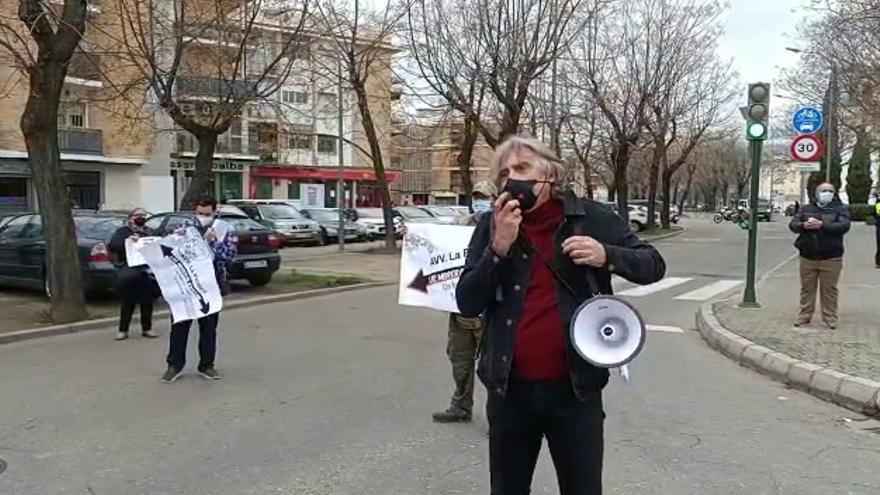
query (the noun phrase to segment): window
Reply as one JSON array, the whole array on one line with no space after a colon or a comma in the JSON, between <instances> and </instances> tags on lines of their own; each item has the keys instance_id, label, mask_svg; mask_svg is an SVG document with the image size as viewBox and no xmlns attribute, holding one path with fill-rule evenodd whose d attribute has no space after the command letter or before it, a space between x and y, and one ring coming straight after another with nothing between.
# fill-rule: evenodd
<instances>
[{"instance_id":1,"label":"window","mask_svg":"<svg viewBox=\"0 0 880 495\"><path fill-rule=\"evenodd\" d=\"M240 209L247 215L251 218L257 220L261 218L258 207L252 206L247 206L239 205Z\"/></svg>"},{"instance_id":2,"label":"window","mask_svg":"<svg viewBox=\"0 0 880 495\"><path fill-rule=\"evenodd\" d=\"M242 126L240 118L232 121L232 122L227 132L223 134L218 142L217 151L223 153L242 153L243 144Z\"/></svg>"},{"instance_id":3,"label":"window","mask_svg":"<svg viewBox=\"0 0 880 495\"><path fill-rule=\"evenodd\" d=\"M284 103L301 104L308 104L308 94L304 92L288 90L282 90L282 100Z\"/></svg>"},{"instance_id":4,"label":"window","mask_svg":"<svg viewBox=\"0 0 880 495\"><path fill-rule=\"evenodd\" d=\"M332 136L318 136L317 149L318 153L335 153L337 144L337 138Z\"/></svg>"},{"instance_id":5,"label":"window","mask_svg":"<svg viewBox=\"0 0 880 495\"><path fill-rule=\"evenodd\" d=\"M0 238L7 239L19 238L29 223L33 215L24 215L13 219L6 224L0 232Z\"/></svg>"},{"instance_id":6,"label":"window","mask_svg":"<svg viewBox=\"0 0 880 495\"><path fill-rule=\"evenodd\" d=\"M286 145L287 149L298 150L310 150L312 146L311 143L311 135L303 134L295 133L297 134L287 134L287 141Z\"/></svg>"},{"instance_id":7,"label":"window","mask_svg":"<svg viewBox=\"0 0 880 495\"><path fill-rule=\"evenodd\" d=\"M318 110L324 112L337 112L337 97L336 93L324 92L319 92L318 95L318 102L319 106Z\"/></svg>"},{"instance_id":8,"label":"window","mask_svg":"<svg viewBox=\"0 0 880 495\"><path fill-rule=\"evenodd\" d=\"M86 113L85 103L81 102L63 102L59 105L58 112L58 127L62 128L69 127L73 127L80 128L85 127L85 111Z\"/></svg>"}]
</instances>

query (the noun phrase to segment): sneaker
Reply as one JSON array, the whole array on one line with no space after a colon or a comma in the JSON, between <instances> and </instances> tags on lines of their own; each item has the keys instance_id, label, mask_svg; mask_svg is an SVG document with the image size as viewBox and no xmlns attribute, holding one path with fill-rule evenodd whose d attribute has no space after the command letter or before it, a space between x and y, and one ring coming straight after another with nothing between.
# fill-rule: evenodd
<instances>
[{"instance_id":1,"label":"sneaker","mask_svg":"<svg viewBox=\"0 0 880 495\"><path fill-rule=\"evenodd\" d=\"M179 370L173 366L169 365L164 375L162 376L161 381L165 383L172 383L178 379L182 374L182 370Z\"/></svg>"},{"instance_id":2,"label":"sneaker","mask_svg":"<svg viewBox=\"0 0 880 495\"><path fill-rule=\"evenodd\" d=\"M159 337L160 335L156 331L151 329L147 329L142 332L142 336L146 338L154 339Z\"/></svg>"},{"instance_id":3,"label":"sneaker","mask_svg":"<svg viewBox=\"0 0 880 495\"><path fill-rule=\"evenodd\" d=\"M210 366L205 368L198 371L199 375L208 380L217 380L221 379L221 376L217 370L212 366Z\"/></svg>"},{"instance_id":4,"label":"sneaker","mask_svg":"<svg viewBox=\"0 0 880 495\"><path fill-rule=\"evenodd\" d=\"M836 329L838 325L837 322L826 322L825 324L828 329L834 330Z\"/></svg>"},{"instance_id":5,"label":"sneaker","mask_svg":"<svg viewBox=\"0 0 880 495\"><path fill-rule=\"evenodd\" d=\"M115 336L115 340L120 341L128 339L128 335L129 336L127 332L123 332L119 331L121 332L117 332Z\"/></svg>"},{"instance_id":6,"label":"sneaker","mask_svg":"<svg viewBox=\"0 0 880 495\"><path fill-rule=\"evenodd\" d=\"M810 320L803 319L799 319L795 321L793 325L796 327L802 327L810 324Z\"/></svg>"},{"instance_id":7,"label":"sneaker","mask_svg":"<svg viewBox=\"0 0 880 495\"><path fill-rule=\"evenodd\" d=\"M434 422L439 423L469 422L472 420L471 413L459 408L450 407L450 408L442 412L434 413L432 417Z\"/></svg>"}]
</instances>

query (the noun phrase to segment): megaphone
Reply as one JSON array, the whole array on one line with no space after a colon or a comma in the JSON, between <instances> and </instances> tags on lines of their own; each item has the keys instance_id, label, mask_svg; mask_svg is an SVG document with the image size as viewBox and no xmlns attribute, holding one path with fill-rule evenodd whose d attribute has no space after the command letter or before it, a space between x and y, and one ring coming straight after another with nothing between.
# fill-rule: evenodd
<instances>
[{"instance_id":1,"label":"megaphone","mask_svg":"<svg viewBox=\"0 0 880 495\"><path fill-rule=\"evenodd\" d=\"M576 310L570 324L571 341L577 353L585 360L596 367L607 368L622 367L634 359L641 351L645 343L646 331L642 316L627 302L617 297L600 295L587 300Z\"/></svg>"}]
</instances>

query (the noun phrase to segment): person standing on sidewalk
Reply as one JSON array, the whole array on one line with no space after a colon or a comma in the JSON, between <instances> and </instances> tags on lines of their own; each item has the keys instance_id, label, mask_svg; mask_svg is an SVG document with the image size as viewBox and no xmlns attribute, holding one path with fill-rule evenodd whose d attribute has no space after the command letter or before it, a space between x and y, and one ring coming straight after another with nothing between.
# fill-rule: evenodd
<instances>
[{"instance_id":1,"label":"person standing on sidewalk","mask_svg":"<svg viewBox=\"0 0 880 495\"><path fill-rule=\"evenodd\" d=\"M661 281L665 272L665 261L656 249L639 239L613 210L596 202L578 199L568 187L565 163L549 148L536 140L510 136L496 148L492 166L493 179L503 187L490 215L483 216L470 241L465 266L455 292L460 314L470 317L485 315L487 322L478 374L487 389L487 414L489 425L489 468L492 495L528 495L544 437L555 465L560 495L601 495L604 451L604 412L602 390L609 381L609 370L592 366L575 351L568 330L577 307L597 293L612 294L611 279L612 273L639 285ZM596 288L590 281L594 274Z\"/></svg>"},{"instance_id":2,"label":"person standing on sidewalk","mask_svg":"<svg viewBox=\"0 0 880 495\"><path fill-rule=\"evenodd\" d=\"M452 312L449 317L447 354L451 364L455 388L448 409L433 414L433 421L438 423L465 422L471 421L472 415L475 367L485 323L483 317L469 318ZM475 226L484 214L491 213L493 201L496 195L496 188L489 181L481 181L474 185L472 193L472 205L473 213L458 220L458 225Z\"/></svg>"},{"instance_id":3,"label":"person standing on sidewalk","mask_svg":"<svg viewBox=\"0 0 880 495\"><path fill-rule=\"evenodd\" d=\"M116 230L108 244L108 251L117 270L117 283L116 290L120 300L120 314L118 330L114 339L120 341L128 338L130 325L135 307L140 306L140 323L143 336L147 338L158 338L159 334L152 329L152 321L154 302L158 294L158 288L155 281L152 277L147 266L128 267L125 243L128 238L148 235L145 228L146 211L140 208L131 211L128 216L125 225Z\"/></svg>"},{"instance_id":4,"label":"person standing on sidewalk","mask_svg":"<svg viewBox=\"0 0 880 495\"><path fill-rule=\"evenodd\" d=\"M217 208L217 200L210 196L205 196L198 201L196 209L196 221L189 225L197 228L209 245L213 253L215 275L222 295L227 295L229 291L227 267L236 254L236 244L229 233L230 229L220 220L216 218ZM199 347L200 362L197 369L202 377L209 380L219 380L221 376L215 367L217 332L220 312L198 319L199 335ZM172 324L167 361L168 367L162 378L163 382L170 383L176 381L180 376L185 365L188 336L193 320L187 320Z\"/></svg>"},{"instance_id":5,"label":"person standing on sidewalk","mask_svg":"<svg viewBox=\"0 0 880 495\"><path fill-rule=\"evenodd\" d=\"M814 314L817 289L818 284L820 294L822 317L826 326L831 329L836 329L838 322L838 283L843 265L844 244L843 237L850 229L850 214L848 208L836 197L834 185L822 182L816 189L815 199L802 207L790 222L790 230L798 235L795 245L800 254L800 311L794 325L799 327L809 324Z\"/></svg>"},{"instance_id":6,"label":"person standing on sidewalk","mask_svg":"<svg viewBox=\"0 0 880 495\"><path fill-rule=\"evenodd\" d=\"M876 245L875 252L875 268L880 269L880 201L878 201L878 197L880 194L875 193L869 202L872 206L872 211L875 222L875 241Z\"/></svg>"}]
</instances>

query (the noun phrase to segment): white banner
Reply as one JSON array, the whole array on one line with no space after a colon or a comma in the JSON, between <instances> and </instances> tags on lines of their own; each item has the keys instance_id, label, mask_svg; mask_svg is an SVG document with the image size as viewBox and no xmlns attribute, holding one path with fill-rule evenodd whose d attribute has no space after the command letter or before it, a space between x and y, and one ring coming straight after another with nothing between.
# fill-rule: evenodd
<instances>
[{"instance_id":1,"label":"white banner","mask_svg":"<svg viewBox=\"0 0 880 495\"><path fill-rule=\"evenodd\" d=\"M158 237L144 236L146 237L129 237L125 239L125 249L127 264L130 267L135 267L148 264L140 252L143 247L162 238Z\"/></svg>"},{"instance_id":2,"label":"white banner","mask_svg":"<svg viewBox=\"0 0 880 495\"><path fill-rule=\"evenodd\" d=\"M211 314L219 312L222 308L222 297L216 279L213 263L213 253L209 246L197 229L189 227L181 234L174 234L164 237L160 241L148 244L139 251L154 273L164 299L171 310L173 322L198 319Z\"/></svg>"},{"instance_id":3,"label":"white banner","mask_svg":"<svg viewBox=\"0 0 880 495\"><path fill-rule=\"evenodd\" d=\"M302 207L324 208L325 204L325 188L324 184L300 184L300 203Z\"/></svg>"},{"instance_id":4,"label":"white banner","mask_svg":"<svg viewBox=\"0 0 880 495\"><path fill-rule=\"evenodd\" d=\"M409 224L404 238L400 271L399 304L432 308L444 311L458 313L455 292L459 277L465 263L467 248L475 227L448 225L422 224Z\"/></svg>"}]
</instances>

